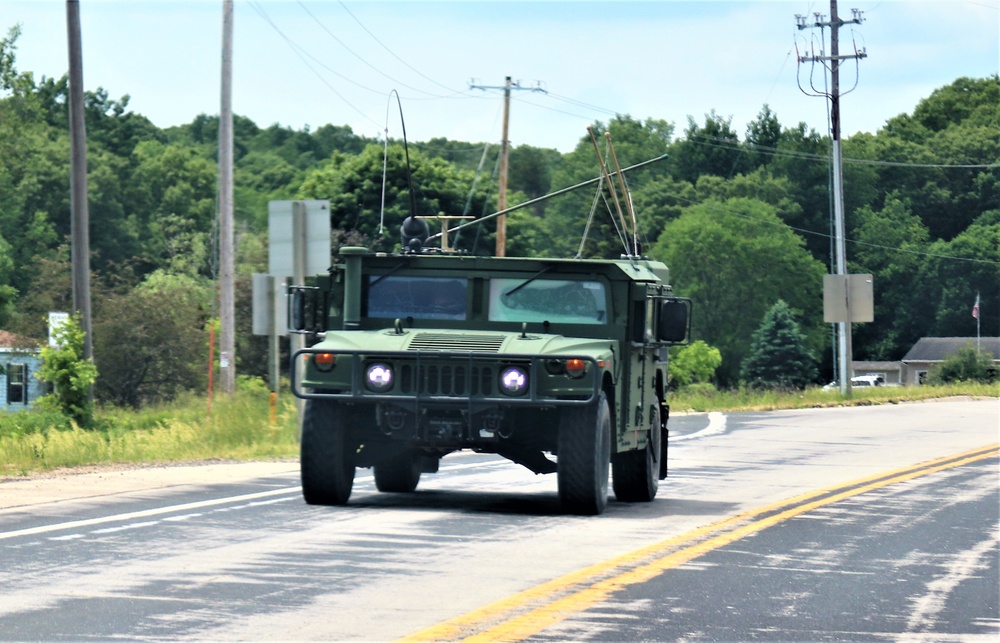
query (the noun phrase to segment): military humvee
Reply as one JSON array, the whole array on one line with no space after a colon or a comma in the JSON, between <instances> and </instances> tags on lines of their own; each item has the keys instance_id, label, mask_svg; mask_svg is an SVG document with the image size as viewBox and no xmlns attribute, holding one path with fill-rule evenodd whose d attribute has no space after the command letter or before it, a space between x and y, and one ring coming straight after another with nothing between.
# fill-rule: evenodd
<instances>
[{"instance_id":1,"label":"military humvee","mask_svg":"<svg viewBox=\"0 0 1000 643\"><path fill-rule=\"evenodd\" d=\"M349 501L356 467L372 467L377 488L385 492L413 492L422 473L436 473L441 457L461 449L498 454L537 473L557 473L560 502L568 513L599 514L607 507L609 467L617 500L628 502L652 501L667 470L667 346L685 341L690 321L690 301L672 295L666 265L646 259L596 260L477 257L423 248L420 240L404 236L402 254L371 253L360 247L341 247L340 262L308 286L290 288L290 329L309 334L316 343L292 356L293 392L306 400L301 433L301 479L306 503L339 505Z\"/></svg>"}]
</instances>

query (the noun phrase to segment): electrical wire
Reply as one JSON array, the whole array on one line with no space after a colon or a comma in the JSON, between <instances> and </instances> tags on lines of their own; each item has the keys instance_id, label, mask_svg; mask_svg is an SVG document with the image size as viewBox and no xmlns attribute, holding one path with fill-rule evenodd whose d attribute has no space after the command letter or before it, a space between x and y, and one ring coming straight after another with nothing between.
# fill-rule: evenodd
<instances>
[{"instance_id":1,"label":"electrical wire","mask_svg":"<svg viewBox=\"0 0 1000 643\"><path fill-rule=\"evenodd\" d=\"M387 52L406 67L424 79L454 94L463 94L463 92L455 90L429 77L408 63L394 52L387 46L358 19L341 0L339 4L350 17L378 44Z\"/></svg>"},{"instance_id":2,"label":"electrical wire","mask_svg":"<svg viewBox=\"0 0 1000 643\"><path fill-rule=\"evenodd\" d=\"M379 69L370 63L350 48L328 28L319 19L316 15L311 12L301 0L298 0L298 5L335 41L342 46L345 50L371 69L382 76L396 84L434 98L446 98L446 97L428 92L409 85L390 76Z\"/></svg>"},{"instance_id":3,"label":"electrical wire","mask_svg":"<svg viewBox=\"0 0 1000 643\"><path fill-rule=\"evenodd\" d=\"M380 124L369 116L345 97L324 78L306 59L300 50L301 48L285 35L270 18L260 5L259 3L251 0L248 4L257 12L259 16L269 24L285 41L292 50L319 80L349 107L356 112L366 120L378 127ZM357 84L358 86L381 95L383 93ZM354 82L339 74L338 75L350 82Z\"/></svg>"},{"instance_id":4,"label":"electrical wire","mask_svg":"<svg viewBox=\"0 0 1000 643\"><path fill-rule=\"evenodd\" d=\"M980 264L1000 266L1000 261L962 257L901 248L845 238L845 242L856 245L921 256L967 262ZM775 227L786 227L801 234L825 238L832 237L828 234L790 225L782 221L773 221L765 220L726 208L712 205L708 207L710 212L735 216L758 223ZM676 197L678 201L687 203L691 205L706 205L701 201Z\"/></svg>"},{"instance_id":5,"label":"electrical wire","mask_svg":"<svg viewBox=\"0 0 1000 643\"><path fill-rule=\"evenodd\" d=\"M766 155L785 157L825 162L830 160L829 155L783 150L774 147L755 144L747 142L738 142L734 143L728 139L698 134L694 137L704 141L695 140L691 138L685 139L694 144L729 149L736 151L744 146ZM894 167L903 167L919 169L989 169L1000 168L1000 162L987 164L947 164L913 163L898 161L885 161L844 157L843 161L847 164Z\"/></svg>"}]
</instances>

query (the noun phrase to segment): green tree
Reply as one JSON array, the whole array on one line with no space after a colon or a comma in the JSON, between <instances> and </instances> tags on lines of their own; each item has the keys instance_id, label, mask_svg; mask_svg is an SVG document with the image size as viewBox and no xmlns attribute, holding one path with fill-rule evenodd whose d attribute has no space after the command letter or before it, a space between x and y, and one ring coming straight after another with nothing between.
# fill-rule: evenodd
<instances>
[{"instance_id":1,"label":"green tree","mask_svg":"<svg viewBox=\"0 0 1000 643\"><path fill-rule=\"evenodd\" d=\"M723 177L731 177L749 168L751 162L746 156L737 134L731 127L731 118L722 117L713 110L705 116L705 123L700 127L692 117L688 117L688 124L684 138L676 142L671 149L672 160L671 164L675 177L695 184L702 175L711 175Z\"/></svg>"},{"instance_id":2,"label":"green tree","mask_svg":"<svg viewBox=\"0 0 1000 643\"><path fill-rule=\"evenodd\" d=\"M823 266L811 257L800 238L779 219L773 207L758 200L741 198L722 202L713 200L687 208L682 216L668 224L650 254L669 266L675 289L693 300L695 307L692 332L696 339L703 339L721 351L723 360L718 372L719 384L730 385L737 381L740 365L757 322L777 300L783 299L802 317L810 348L817 351L826 339L821 317L821 295Z\"/></svg>"},{"instance_id":3,"label":"green tree","mask_svg":"<svg viewBox=\"0 0 1000 643\"><path fill-rule=\"evenodd\" d=\"M769 105L764 104L756 119L748 124L745 139L745 144L750 161L753 167L759 167L767 165L772 161L781 141L782 131L777 115L770 109Z\"/></svg>"},{"instance_id":4,"label":"green tree","mask_svg":"<svg viewBox=\"0 0 1000 643\"><path fill-rule=\"evenodd\" d=\"M668 365L669 376L672 385L683 386L694 384L711 382L717 369L722 364L722 357L720 351L701 340L697 340L686 346L675 347L670 350L670 359Z\"/></svg>"},{"instance_id":5,"label":"green tree","mask_svg":"<svg viewBox=\"0 0 1000 643\"><path fill-rule=\"evenodd\" d=\"M927 254L921 262L916 280L920 303L916 313L921 319L920 336L971 336L975 331L975 322L969 311L978 291L981 295L980 326L986 334L1000 333L1000 235L1000 210L992 210L984 213L963 232L950 241L938 241L927 247Z\"/></svg>"},{"instance_id":6,"label":"green tree","mask_svg":"<svg viewBox=\"0 0 1000 643\"><path fill-rule=\"evenodd\" d=\"M753 335L750 351L741 364L741 379L751 387L801 390L817 378L816 364L806 348L806 341L790 308L783 300L779 300L770 308L757 331Z\"/></svg>"},{"instance_id":7,"label":"green tree","mask_svg":"<svg viewBox=\"0 0 1000 643\"><path fill-rule=\"evenodd\" d=\"M102 373L95 392L100 401L136 408L150 403L173 400L182 391L199 389L204 385L207 359L207 335L205 331L212 291L210 283L203 279L187 275L173 275L161 271L150 274L139 286L109 293L95 300L94 320L94 354Z\"/></svg>"},{"instance_id":8,"label":"green tree","mask_svg":"<svg viewBox=\"0 0 1000 643\"><path fill-rule=\"evenodd\" d=\"M55 346L44 346L41 350L42 366L35 375L40 379L54 385L54 393L43 396L36 401L40 408L58 411L82 427L89 428L93 422L93 403L90 396L91 387L97 379L97 368L93 362L83 357L85 336L77 317L72 317L54 331Z\"/></svg>"},{"instance_id":9,"label":"green tree","mask_svg":"<svg viewBox=\"0 0 1000 643\"><path fill-rule=\"evenodd\" d=\"M376 249L390 250L399 243L399 226L410 213L409 185L404 151L401 146L389 146L385 173L385 216L380 217L383 194L383 146L370 144L359 156L348 156L338 153L321 166L308 172L295 198L329 199L331 204L331 227L336 231L360 233ZM432 217L441 214L461 214L473 182L472 173L458 170L440 158L429 158L416 149L409 152L417 216ZM452 246L472 250L477 237L475 231L452 240ZM485 188L478 188L473 198L473 212L481 212L485 197ZM492 238L479 240L478 250L492 249ZM490 230L496 229L492 219L484 225ZM379 236L380 220L385 231ZM440 230L434 223L433 234Z\"/></svg>"},{"instance_id":10,"label":"green tree","mask_svg":"<svg viewBox=\"0 0 1000 643\"><path fill-rule=\"evenodd\" d=\"M921 253L926 249L929 236L928 230L910 208L909 199L894 194L879 211L866 207L861 208L854 214L857 222L850 254L851 271L857 273L871 273L874 278L875 323L854 325L853 343L856 358L880 361L899 360L926 329L926 309L912 306L913 294L918 288L918 277L921 266L926 260Z\"/></svg>"}]
</instances>

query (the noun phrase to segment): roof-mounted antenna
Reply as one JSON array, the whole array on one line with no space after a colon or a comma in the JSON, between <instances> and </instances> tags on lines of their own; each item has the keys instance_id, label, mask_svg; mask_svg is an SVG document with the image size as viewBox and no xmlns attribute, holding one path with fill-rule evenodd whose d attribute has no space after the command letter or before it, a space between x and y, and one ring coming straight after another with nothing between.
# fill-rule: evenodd
<instances>
[{"instance_id":1,"label":"roof-mounted antenna","mask_svg":"<svg viewBox=\"0 0 1000 643\"><path fill-rule=\"evenodd\" d=\"M416 207L415 192L412 183L412 176L408 151L408 144L401 102L398 92L394 89L390 91L389 99L391 103L392 94L396 96L398 106L403 137L405 161L406 161L406 173L408 188L410 208L410 217L417 217ZM382 205L384 213L384 194L386 178L385 173L386 171L384 158L383 177L383 203ZM386 125L386 150L384 153L387 157L388 135L388 128ZM386 121L388 121L388 103L387 106L387 116Z\"/></svg>"},{"instance_id":2,"label":"roof-mounted antenna","mask_svg":"<svg viewBox=\"0 0 1000 643\"><path fill-rule=\"evenodd\" d=\"M619 200L616 187L609 174L604 160L601 156L598 144L592 126L587 126L587 130L590 136L592 143L597 154L601 171L612 197L619 220L621 224L621 231L628 230L624 217ZM626 242L625 247L626 254L629 255L630 253Z\"/></svg>"},{"instance_id":3,"label":"roof-mounted antenna","mask_svg":"<svg viewBox=\"0 0 1000 643\"><path fill-rule=\"evenodd\" d=\"M615 152L612 142L610 132L605 132L606 141L616 170L626 207L631 219L632 225L633 257L640 257L638 237L637 222L631 197Z\"/></svg>"}]
</instances>

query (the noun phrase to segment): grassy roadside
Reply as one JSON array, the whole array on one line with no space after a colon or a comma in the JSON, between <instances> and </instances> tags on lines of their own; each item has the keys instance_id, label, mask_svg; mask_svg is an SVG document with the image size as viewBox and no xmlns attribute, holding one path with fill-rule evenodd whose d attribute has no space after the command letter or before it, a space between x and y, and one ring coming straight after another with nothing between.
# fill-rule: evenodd
<instances>
[{"instance_id":1,"label":"grassy roadside","mask_svg":"<svg viewBox=\"0 0 1000 643\"><path fill-rule=\"evenodd\" d=\"M963 382L943 385L903 387L854 387L850 399L841 395L839 390L825 391L818 387L809 388L801 392L758 391L749 389L718 391L710 386L698 385L679 390L670 397L671 412L698 411L763 411L788 409L891 404L957 396L967 396L977 398L1000 398L1000 383L986 384Z\"/></svg>"},{"instance_id":2,"label":"grassy roadside","mask_svg":"<svg viewBox=\"0 0 1000 643\"><path fill-rule=\"evenodd\" d=\"M187 397L170 404L136 411L113 409L98 410L96 428L86 431L69 425L60 417L38 412L0 414L0 478L24 476L60 468L90 465L145 464L207 460L255 460L292 457L297 454L297 417L292 397L287 394L280 396L275 423L270 422L268 392L261 387L245 387L233 396L214 398L210 418L205 397ZM799 393L782 393L766 391L716 391L711 387L692 387L675 393L670 400L672 412L766 410L894 403L957 396L1000 399L1000 384L955 384L943 386L904 387L882 387L855 389L851 399L844 399L838 391L826 391L816 388Z\"/></svg>"},{"instance_id":3,"label":"grassy roadside","mask_svg":"<svg viewBox=\"0 0 1000 643\"><path fill-rule=\"evenodd\" d=\"M274 425L270 423L269 394L264 391L239 391L231 397L214 398L209 418L206 397L187 397L170 404L136 411L117 409L99 409L95 415L96 428L87 430L65 425L61 418L33 412L23 412L0 417L0 476L23 476L59 468L92 465L181 462L213 459L234 460L255 460L292 457L298 454L296 411L290 395L280 396Z\"/></svg>"}]
</instances>

